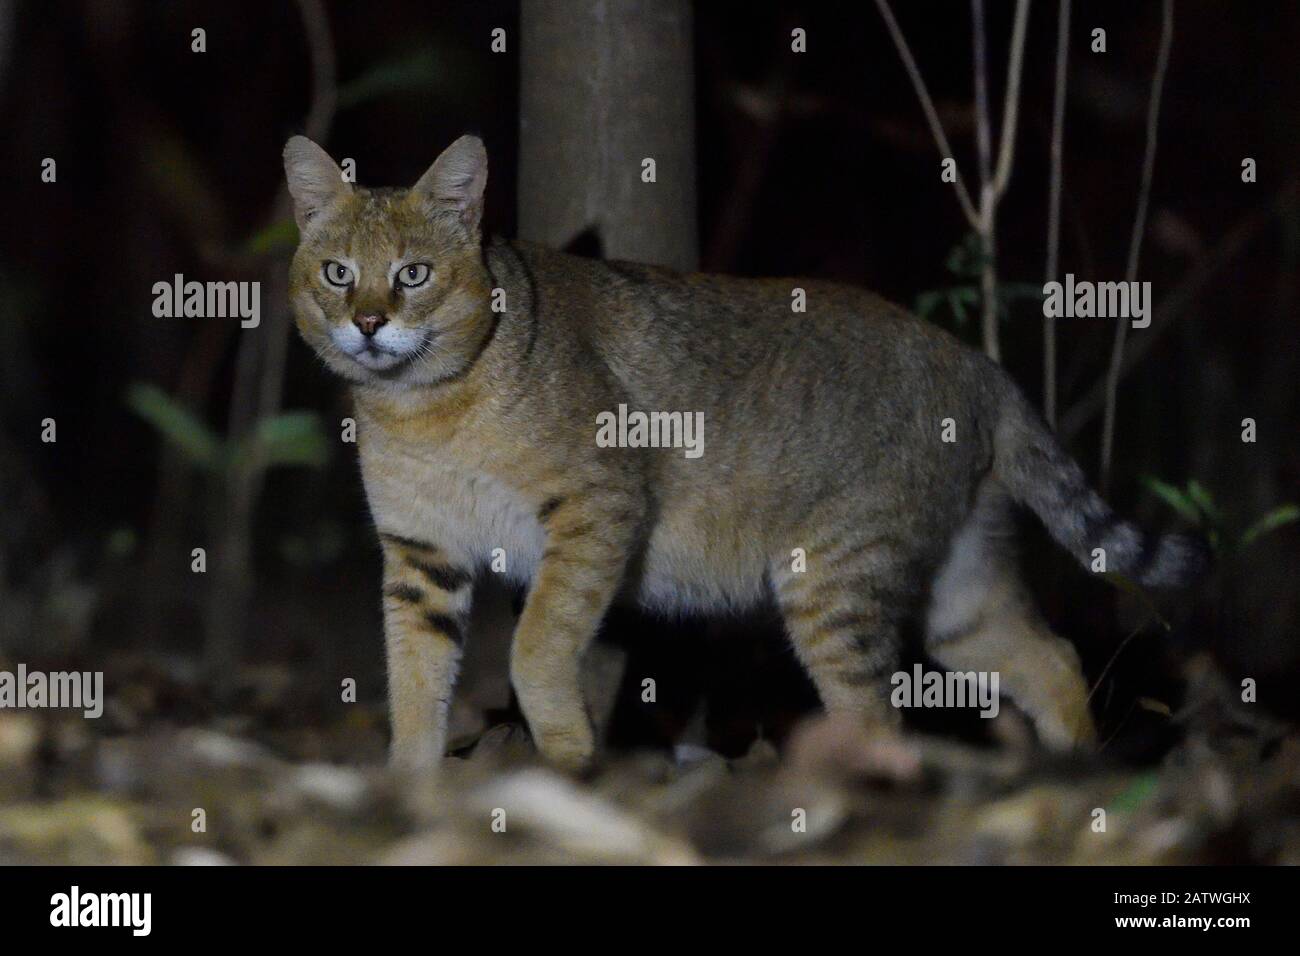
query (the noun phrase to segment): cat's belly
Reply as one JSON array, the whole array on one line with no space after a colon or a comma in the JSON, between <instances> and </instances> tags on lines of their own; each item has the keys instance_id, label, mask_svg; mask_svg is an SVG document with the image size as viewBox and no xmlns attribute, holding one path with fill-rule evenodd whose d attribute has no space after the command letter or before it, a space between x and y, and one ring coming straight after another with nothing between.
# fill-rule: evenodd
<instances>
[{"instance_id":1,"label":"cat's belly","mask_svg":"<svg viewBox=\"0 0 1300 956\"><path fill-rule=\"evenodd\" d=\"M706 515L697 510L668 510L652 530L641 562L632 568L627 590L637 602L651 610L668 613L712 613L746 609L761 603L767 595L767 555L762 551L761 537L728 514Z\"/></svg>"},{"instance_id":2,"label":"cat's belly","mask_svg":"<svg viewBox=\"0 0 1300 956\"><path fill-rule=\"evenodd\" d=\"M454 560L528 586L535 580L546 545L546 535L533 506L512 488L483 471L404 456L387 449L385 455L363 455L362 464L371 510L380 531L415 538L445 549ZM688 503L675 503L662 508L638 556L631 562L620 597L664 613L706 613L749 608L767 596L766 577L768 555L763 552L762 536L748 524L748 512L699 495Z\"/></svg>"}]
</instances>

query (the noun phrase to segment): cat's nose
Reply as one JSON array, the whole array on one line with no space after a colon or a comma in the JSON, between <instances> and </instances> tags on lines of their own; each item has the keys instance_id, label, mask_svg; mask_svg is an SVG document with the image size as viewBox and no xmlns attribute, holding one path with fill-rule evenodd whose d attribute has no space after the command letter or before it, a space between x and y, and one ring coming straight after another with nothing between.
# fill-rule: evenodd
<instances>
[{"instance_id":1,"label":"cat's nose","mask_svg":"<svg viewBox=\"0 0 1300 956\"><path fill-rule=\"evenodd\" d=\"M356 314L353 319L354 325L367 337L373 336L379 328L386 324L388 320L383 314Z\"/></svg>"}]
</instances>

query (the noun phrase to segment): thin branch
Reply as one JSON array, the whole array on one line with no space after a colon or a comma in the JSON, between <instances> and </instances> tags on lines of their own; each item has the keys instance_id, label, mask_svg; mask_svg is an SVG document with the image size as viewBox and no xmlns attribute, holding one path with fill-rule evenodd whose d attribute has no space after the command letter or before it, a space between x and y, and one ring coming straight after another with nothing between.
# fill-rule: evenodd
<instances>
[{"instance_id":1,"label":"thin branch","mask_svg":"<svg viewBox=\"0 0 1300 956\"><path fill-rule=\"evenodd\" d=\"M1085 702L1090 704L1093 698L1102 685L1106 677L1117 660L1126 648L1139 634L1143 633L1145 625L1140 625L1126 636L1116 648L1098 676L1086 697Z\"/></svg>"},{"instance_id":2,"label":"thin branch","mask_svg":"<svg viewBox=\"0 0 1300 956\"><path fill-rule=\"evenodd\" d=\"M974 105L979 181L979 220L976 230L980 240L981 325L984 350L995 362L1000 358L996 301L997 293L995 235L996 200L993 189L991 166L991 136L988 105L986 32L983 0L971 0Z\"/></svg>"},{"instance_id":3,"label":"thin branch","mask_svg":"<svg viewBox=\"0 0 1300 956\"><path fill-rule=\"evenodd\" d=\"M995 223L996 203L992 182L986 180L981 187L981 221L978 231L981 242L981 264L982 331L985 354L996 362L1000 362L1000 349L998 328L996 253L996 227Z\"/></svg>"},{"instance_id":4,"label":"thin branch","mask_svg":"<svg viewBox=\"0 0 1300 956\"><path fill-rule=\"evenodd\" d=\"M996 362L999 358L995 225L996 205L1008 184L1012 169L1024 46L1027 27L1029 0L1017 0L1011 47L996 171L992 168L992 148L988 106L986 37L983 0L972 0L974 51L974 91L980 194L978 211L974 206L958 171L956 183L958 199L969 223L981 240L981 275L982 327L985 353ZM915 89L934 138L944 158L950 158L953 154L918 67L886 0L875 0Z\"/></svg>"},{"instance_id":5,"label":"thin branch","mask_svg":"<svg viewBox=\"0 0 1300 956\"><path fill-rule=\"evenodd\" d=\"M983 7L983 0L971 0L974 75L973 79L979 178L982 185L989 184L991 173L991 140L987 88L987 67L986 34Z\"/></svg>"},{"instance_id":6,"label":"thin branch","mask_svg":"<svg viewBox=\"0 0 1300 956\"><path fill-rule=\"evenodd\" d=\"M1057 50L1055 73L1053 115L1050 151L1050 178L1045 282L1056 281L1059 259L1061 197L1063 176L1063 142L1069 44L1069 26L1071 15L1071 0L1060 0L1058 15ZM1056 320L1054 315L1044 315L1044 411L1049 427L1056 428L1056 365Z\"/></svg>"},{"instance_id":7,"label":"thin branch","mask_svg":"<svg viewBox=\"0 0 1300 956\"><path fill-rule=\"evenodd\" d=\"M918 67L886 0L874 0L889 31L913 85L934 139L943 158L955 158ZM958 169L956 173L956 193L963 212L972 228L977 229L979 225L979 217Z\"/></svg>"},{"instance_id":8,"label":"thin branch","mask_svg":"<svg viewBox=\"0 0 1300 956\"><path fill-rule=\"evenodd\" d=\"M1029 4L1028 0L1018 0L1008 61L1008 71L996 172L991 169L991 141L988 106L986 33L983 0L972 0L972 22L974 42L974 75L976 126L980 177L980 197L978 233L981 240L981 260L982 335L986 354L995 361L1000 361L996 256L996 207L1009 181L1014 158L1015 133L1017 124L1020 81Z\"/></svg>"},{"instance_id":9,"label":"thin branch","mask_svg":"<svg viewBox=\"0 0 1300 956\"><path fill-rule=\"evenodd\" d=\"M1130 704L1124 715L1116 726L1114 731L1103 741L1098 746L1098 751L1105 751L1110 744L1118 735L1138 706L1136 698Z\"/></svg>"},{"instance_id":10,"label":"thin branch","mask_svg":"<svg viewBox=\"0 0 1300 956\"><path fill-rule=\"evenodd\" d=\"M312 98L304 126L306 136L318 142L326 138L332 125L337 106L337 63L328 16L321 0L297 0L308 46L312 77ZM259 418L273 414L279 409L283 388L284 371L286 367L290 325L287 312L288 287L287 272L280 264L275 264L268 285L271 294L270 303L284 305L273 317L259 391ZM284 210L278 218L286 218L289 211L287 188L280 191L279 202ZM260 494L260 480L254 494Z\"/></svg>"},{"instance_id":11,"label":"thin branch","mask_svg":"<svg viewBox=\"0 0 1300 956\"><path fill-rule=\"evenodd\" d=\"M1139 198L1130 244L1125 280L1131 283L1136 279L1149 202L1155 159L1160 105L1173 37L1174 0L1164 0L1161 41L1152 86L1147 119L1146 144ZM1128 319L1121 319L1117 325L1107 378L1106 400L1101 453L1100 481L1103 492L1108 489L1111 469L1118 387L1128 325Z\"/></svg>"},{"instance_id":12,"label":"thin branch","mask_svg":"<svg viewBox=\"0 0 1300 956\"><path fill-rule=\"evenodd\" d=\"M1015 15L1008 65L1007 87L1005 93L1003 119L999 143L999 155L994 181L994 196L999 200L1005 192L1010 178L1014 157L1014 147L1017 125L1019 96L1029 5L1029 0L1018 0Z\"/></svg>"}]
</instances>

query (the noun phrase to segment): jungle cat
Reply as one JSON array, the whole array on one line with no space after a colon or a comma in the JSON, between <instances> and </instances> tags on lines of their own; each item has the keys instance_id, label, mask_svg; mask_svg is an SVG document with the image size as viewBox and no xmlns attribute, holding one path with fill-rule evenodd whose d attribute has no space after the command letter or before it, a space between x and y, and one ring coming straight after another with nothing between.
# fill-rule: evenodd
<instances>
[{"instance_id":1,"label":"jungle cat","mask_svg":"<svg viewBox=\"0 0 1300 956\"><path fill-rule=\"evenodd\" d=\"M411 189L364 189L349 184L327 152L302 136L289 140L283 156L301 239L291 265L291 297L299 332L328 367L352 385L363 481L383 551L383 603L394 764L424 768L445 752L448 705L464 640L474 578L496 557L529 590L512 642L509 676L543 758L568 769L593 759L593 732L579 688L579 661L611 603L626 598L658 612L724 612L772 599L825 707L892 724L891 677L900 667L900 621L923 613L928 654L949 670L1000 672L1000 689L1030 716L1043 743L1063 750L1094 741L1085 683L1074 647L1048 630L1018 577L1010 523L1017 502L1035 512L1057 541L1085 563L1103 548L1107 567L1153 588L1187 582L1201 560L1196 542L1177 536L1150 538L1115 517L999 366L953 338L866 291L826 282L685 275L650 266L583 259L528 244L480 239L488 156L480 139L464 136L449 146ZM702 454L692 458L680 447L603 447L597 429L621 405L631 412L703 412ZM791 310L795 287L806 293L806 313Z\"/></svg>"}]
</instances>

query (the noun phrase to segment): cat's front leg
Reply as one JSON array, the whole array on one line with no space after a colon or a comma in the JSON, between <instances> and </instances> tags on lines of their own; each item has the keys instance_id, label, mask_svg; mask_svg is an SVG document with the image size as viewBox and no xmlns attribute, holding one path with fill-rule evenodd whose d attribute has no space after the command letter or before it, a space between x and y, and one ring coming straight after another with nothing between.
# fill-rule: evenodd
<instances>
[{"instance_id":1,"label":"cat's front leg","mask_svg":"<svg viewBox=\"0 0 1300 956\"><path fill-rule=\"evenodd\" d=\"M383 601L391 732L390 764L409 769L426 769L437 765L445 751L450 700L468 624L472 592L472 575L466 565L433 544L398 535L381 533L384 558Z\"/></svg>"},{"instance_id":2,"label":"cat's front leg","mask_svg":"<svg viewBox=\"0 0 1300 956\"><path fill-rule=\"evenodd\" d=\"M594 730L580 689L580 661L620 586L642 512L631 498L613 497L605 501L570 505L550 503L546 510L547 546L514 636L511 654L511 679L538 750L547 761L568 770L580 770L591 764L595 745Z\"/></svg>"}]
</instances>

